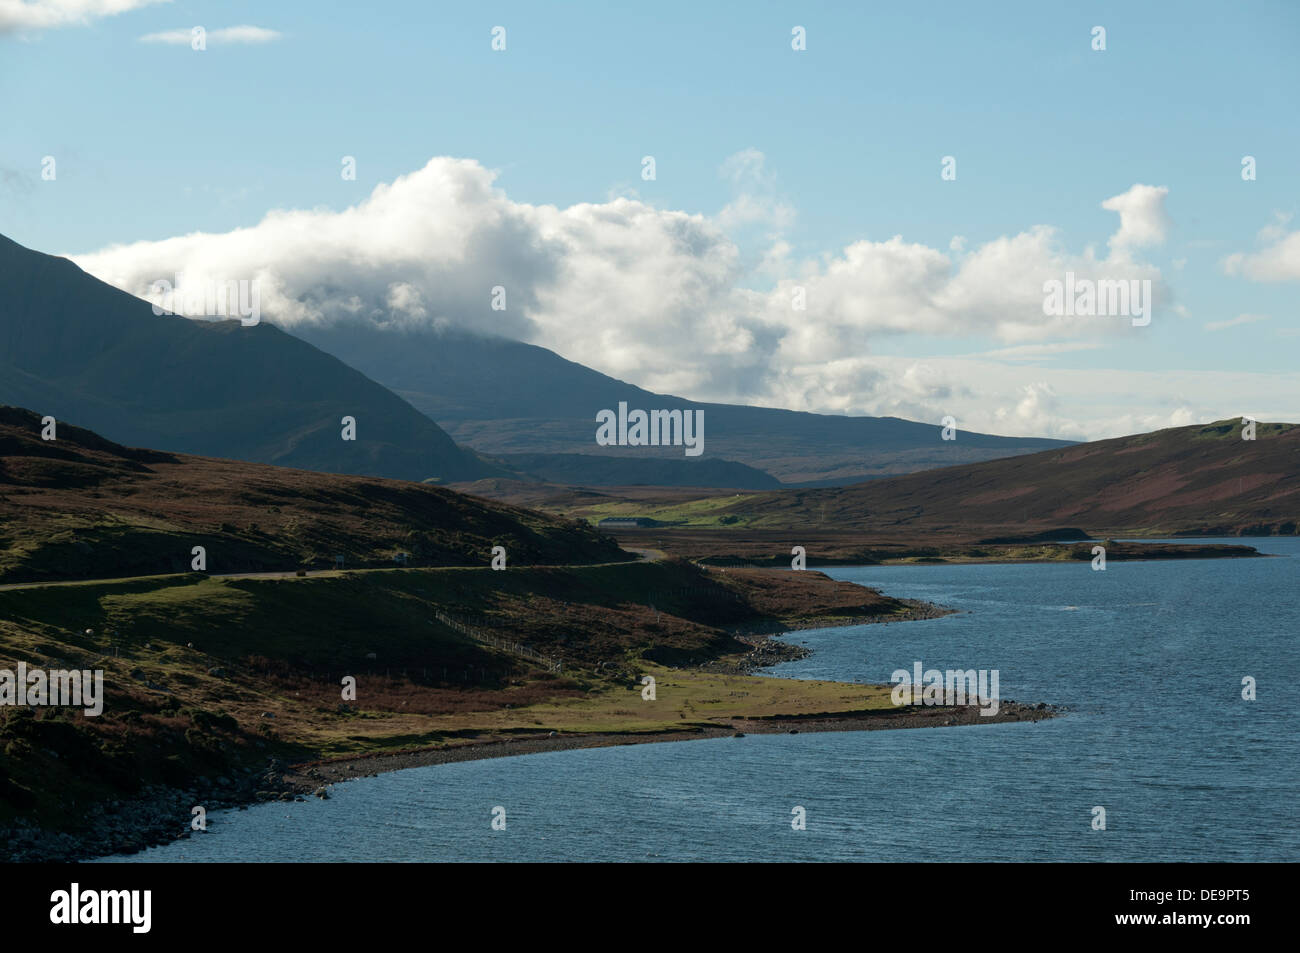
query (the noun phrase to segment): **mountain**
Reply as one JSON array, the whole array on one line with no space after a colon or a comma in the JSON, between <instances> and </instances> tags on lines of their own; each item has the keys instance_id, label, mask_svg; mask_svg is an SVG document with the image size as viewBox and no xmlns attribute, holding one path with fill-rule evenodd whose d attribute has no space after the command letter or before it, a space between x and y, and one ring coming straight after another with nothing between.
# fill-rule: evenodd
<instances>
[{"instance_id":1,"label":"mountain","mask_svg":"<svg viewBox=\"0 0 1300 953\"><path fill-rule=\"evenodd\" d=\"M245 327L238 320L202 321L153 312L153 306L88 275L70 261L32 251L0 235L0 402L33 408L40 413L88 427L119 443L316 470L416 480L473 480L498 474L499 469L455 444L441 428L402 399L334 357L266 323ZM356 440L343 441L341 419L356 418Z\"/></svg>"},{"instance_id":2,"label":"mountain","mask_svg":"<svg viewBox=\"0 0 1300 953\"><path fill-rule=\"evenodd\" d=\"M1291 535L1300 532L1300 424L1257 423L1255 440L1242 440L1241 420L1227 420L1081 444L1014 458L935 470L844 487L751 494L707 511L714 518L735 517L734 525L755 529L802 528L829 524L840 530L920 539L938 533L995 539L1030 539L1045 533L1077 538L1081 535L1188 536Z\"/></svg>"},{"instance_id":3,"label":"mountain","mask_svg":"<svg viewBox=\"0 0 1300 953\"><path fill-rule=\"evenodd\" d=\"M346 567L393 566L395 553L406 552L409 566L488 565L495 545L506 547L508 566L598 563L629 559L613 542L581 522L554 517L428 485L382 479L311 472L236 461L124 447L71 424L60 424L56 441L42 440L40 414L0 405L0 581L111 577L189 571L194 546L206 547L208 570L217 574L333 567L335 555L344 554Z\"/></svg>"},{"instance_id":4,"label":"mountain","mask_svg":"<svg viewBox=\"0 0 1300 953\"><path fill-rule=\"evenodd\" d=\"M297 326L292 331L328 353L335 354L405 398L447 430L459 442L486 454L599 454L641 461L649 457L682 460L681 447L601 447L595 441L597 412L627 402L629 409L701 409L705 411L704 458L742 463L793 485L845 484L873 477L1010 456L1069 445L1069 441L1005 437L962 431L956 441L940 440L940 426L891 418L835 416L749 406L697 402L651 392L600 373L535 345L459 332L377 330L372 327L338 325L321 327Z\"/></svg>"}]
</instances>

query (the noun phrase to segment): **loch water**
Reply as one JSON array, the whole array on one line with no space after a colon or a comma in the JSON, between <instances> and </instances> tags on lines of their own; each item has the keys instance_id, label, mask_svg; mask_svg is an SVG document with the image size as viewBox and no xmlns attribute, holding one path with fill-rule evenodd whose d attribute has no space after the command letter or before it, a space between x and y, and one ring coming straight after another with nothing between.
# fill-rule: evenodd
<instances>
[{"instance_id":1,"label":"loch water","mask_svg":"<svg viewBox=\"0 0 1300 953\"><path fill-rule=\"evenodd\" d=\"M886 731L783 734L577 750L415 768L335 785L330 800L276 802L209 814L207 832L115 861L894 861L898 860L1101 861L1296 861L1300 851L1300 538L1239 539L1277 558L1118 562L1097 573L1088 563L837 567L829 575L959 610L935 620L798 631L783 637L813 650L809 657L768 670L770 677L886 682L897 668L997 669L1002 698L1065 705L1065 715L1045 722ZM505 807L506 830L492 830L492 810ZM1242 699L1243 677L1256 680L1256 700ZM791 828L796 806L806 811L806 830ZM1093 829L1097 806L1105 809L1106 828Z\"/></svg>"}]
</instances>

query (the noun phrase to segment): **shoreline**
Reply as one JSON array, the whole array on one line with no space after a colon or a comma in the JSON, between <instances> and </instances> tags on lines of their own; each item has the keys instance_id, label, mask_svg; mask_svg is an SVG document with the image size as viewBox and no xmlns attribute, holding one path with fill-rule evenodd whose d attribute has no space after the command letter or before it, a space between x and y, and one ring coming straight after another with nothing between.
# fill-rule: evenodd
<instances>
[{"instance_id":1,"label":"shoreline","mask_svg":"<svg viewBox=\"0 0 1300 953\"><path fill-rule=\"evenodd\" d=\"M245 810L256 804L330 797L329 788L335 784L408 768L568 750L767 734L886 730L1042 721L1060 715L1064 710L1043 702L1035 704L1003 699L996 715L982 716L977 706L906 706L797 715L741 716L638 732L519 733L390 752L381 751L289 763L274 755L258 767L212 780L200 778L183 787L154 787L133 798L96 806L88 812L89 827L77 832L47 830L20 822L0 832L0 847L9 862L61 862L97 860L122 854L132 854L193 836L189 824L192 805L202 804L208 811ZM908 611L887 615L860 615L735 627L728 634L752 647L748 652L685 668L701 672L753 675L764 668L813 654L808 648L779 640L771 636L817 628L913 621L943 617L960 611L912 599L900 599Z\"/></svg>"},{"instance_id":2,"label":"shoreline","mask_svg":"<svg viewBox=\"0 0 1300 953\"><path fill-rule=\"evenodd\" d=\"M504 738L392 753L378 753L294 764L282 777L294 795L316 794L326 786L394 771L441 764L571 750L732 737L742 739L748 735L890 730L1027 722L1034 723L1059 716L1065 710L1042 702L1036 704L1002 700L995 716L981 716L977 706L904 706L894 710L884 709L766 718L736 718L727 723L696 724L687 728L657 732L576 734L541 738Z\"/></svg>"},{"instance_id":3,"label":"shoreline","mask_svg":"<svg viewBox=\"0 0 1300 953\"><path fill-rule=\"evenodd\" d=\"M808 572L842 568L868 568L927 567L962 565L1021 565L1030 564L1053 565L1083 565L1088 563L1088 559L978 557L972 556L944 556L940 557L901 557L865 562L860 559L847 558L843 559L821 558L805 567ZM1107 556L1108 562L1172 562L1267 558L1284 558L1284 554L1256 551L1246 553L1179 555L1156 555L1130 556L1122 553ZM701 566L708 569L788 569L786 562L768 563L749 562L732 564L700 562Z\"/></svg>"},{"instance_id":4,"label":"shoreline","mask_svg":"<svg viewBox=\"0 0 1300 953\"><path fill-rule=\"evenodd\" d=\"M730 719L727 723L698 723L668 730L633 733L582 733L536 737L518 736L486 739L394 752L378 752L283 765L273 757L266 768L241 777L191 789L161 788L119 805L118 810L95 812L95 828L78 834L30 829L32 835L11 846L7 862L70 862L99 861L125 854L135 854L194 836L188 825L190 806L201 802L209 812L246 810L255 805L331 798L330 789L335 785L396 771L454 763L585 749L731 738L742 744L746 736L975 726L984 724L1035 723L1061 716L1066 710L1054 705L1001 700L996 716L981 716L977 706L914 706L792 716Z\"/></svg>"},{"instance_id":5,"label":"shoreline","mask_svg":"<svg viewBox=\"0 0 1300 953\"><path fill-rule=\"evenodd\" d=\"M878 614L863 614L799 619L783 623L767 623L738 626L726 630L737 640L752 646L751 650L738 656L713 660L691 668L703 672L748 675L760 674L763 669L810 656L813 651L802 646L780 640L777 636L816 629L930 620L956 614L961 610L913 599L894 600L907 606L907 611L888 615Z\"/></svg>"},{"instance_id":6,"label":"shoreline","mask_svg":"<svg viewBox=\"0 0 1300 953\"><path fill-rule=\"evenodd\" d=\"M551 731L547 737L508 737L389 753L381 752L296 763L281 777L298 794L319 794L320 787L408 768L556 751L767 734L790 734L837 731L867 731L1040 721L1059 716L1065 709L1043 702L1027 704L1004 698L994 716L982 716L977 706L918 706L758 718L738 717L721 722L696 723L680 728L634 733L582 733L561 735ZM819 628L926 620L957 614L960 610L905 598L910 611L894 616L850 616L825 622L807 620L775 626L739 627L730 633L754 648L735 659L710 661L691 669L732 674L755 674L763 668L811 656L812 650L772 638L770 634L783 634Z\"/></svg>"}]
</instances>

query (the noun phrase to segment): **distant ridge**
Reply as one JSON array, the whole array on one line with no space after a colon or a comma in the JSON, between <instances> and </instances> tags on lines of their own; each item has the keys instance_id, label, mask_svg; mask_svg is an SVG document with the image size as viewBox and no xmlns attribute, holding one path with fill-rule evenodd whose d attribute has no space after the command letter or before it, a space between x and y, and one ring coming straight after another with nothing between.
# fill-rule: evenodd
<instances>
[{"instance_id":1,"label":"distant ridge","mask_svg":"<svg viewBox=\"0 0 1300 953\"><path fill-rule=\"evenodd\" d=\"M1300 424L1257 422L1254 440L1243 440L1241 420L1221 421L1099 441L1013 458L923 472L845 487L753 494L711 513L737 515L739 523L752 528L818 526L822 513L838 529L923 538L922 533L959 533L992 541L1011 535L1020 541L1097 534L1160 536L1294 535L1300 532Z\"/></svg>"},{"instance_id":2,"label":"distant ridge","mask_svg":"<svg viewBox=\"0 0 1300 953\"><path fill-rule=\"evenodd\" d=\"M486 454L596 454L609 452L595 443L595 413L623 402L641 409L704 409L705 425L704 459L737 462L768 473L787 485L842 485L876 477L1011 456L1070 445L1071 441L1005 437L962 431L957 441L941 441L939 425L885 417L849 417L749 406L697 402L651 392L603 374L535 345L463 332L384 330L352 325L294 327L291 332L340 357L399 394L446 429L459 442ZM680 448L635 448L638 458L681 457Z\"/></svg>"}]
</instances>

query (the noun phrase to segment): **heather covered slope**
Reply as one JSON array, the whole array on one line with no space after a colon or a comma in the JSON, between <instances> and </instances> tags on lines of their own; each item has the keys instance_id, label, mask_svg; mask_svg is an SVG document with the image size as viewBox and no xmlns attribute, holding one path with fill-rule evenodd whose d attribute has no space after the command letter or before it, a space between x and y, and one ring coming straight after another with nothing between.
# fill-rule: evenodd
<instances>
[{"instance_id":1,"label":"heather covered slope","mask_svg":"<svg viewBox=\"0 0 1300 953\"><path fill-rule=\"evenodd\" d=\"M412 566L488 565L493 545L505 546L510 564L577 564L628 559L615 545L584 524L417 483L344 476L124 447L68 423L59 424L56 441L42 441L39 415L23 409L0 406L0 582L116 577L190 570L192 547L206 547L209 572L224 573L332 567L335 555L344 554L347 566L392 565L395 552L407 552Z\"/></svg>"},{"instance_id":2,"label":"heather covered slope","mask_svg":"<svg viewBox=\"0 0 1300 953\"><path fill-rule=\"evenodd\" d=\"M266 323L245 327L237 320L201 321L153 312L152 305L97 280L67 260L29 250L0 235L0 403L29 407L43 414L74 421L124 444L333 472L446 482L491 476L497 469L461 448L429 418L351 366ZM357 440L341 440L342 417L356 418Z\"/></svg>"},{"instance_id":3,"label":"heather covered slope","mask_svg":"<svg viewBox=\"0 0 1300 953\"><path fill-rule=\"evenodd\" d=\"M194 803L215 807L292 795L276 763L400 752L456 756L475 744L526 752L525 742L548 739L564 746L783 730L843 716L838 728L894 727L986 722L973 710L894 711L887 686L751 677L735 672L746 659L761 665L764 643L732 631L913 618L927 608L811 572L711 572L684 562L671 560L599 566L518 568L507 572L462 568L312 574L309 578L214 579L196 575L0 590L0 668L30 665L103 669L105 695L102 715L93 718L69 709L5 706L0 716L0 859L53 860L132 850L188 832ZM503 646L446 624L470 615L484 633L507 637ZM521 642L564 664L562 672L509 647ZM640 678L652 673L661 687L657 704L643 703ZM340 703L343 675L356 677L356 699ZM313 766L305 793L326 782ZM1020 719L1006 703L1001 714Z\"/></svg>"},{"instance_id":4,"label":"heather covered slope","mask_svg":"<svg viewBox=\"0 0 1300 953\"><path fill-rule=\"evenodd\" d=\"M1026 537L1065 526L1096 534L1147 536L1176 535L1200 536L1294 534L1300 524L1300 425L1259 422L1255 441L1242 440L1240 419L1224 421L1093 442L1012 458L923 472L846 487L785 491L714 500L714 507L695 507L711 521L740 528L831 527L896 537L935 533L966 537Z\"/></svg>"}]
</instances>

